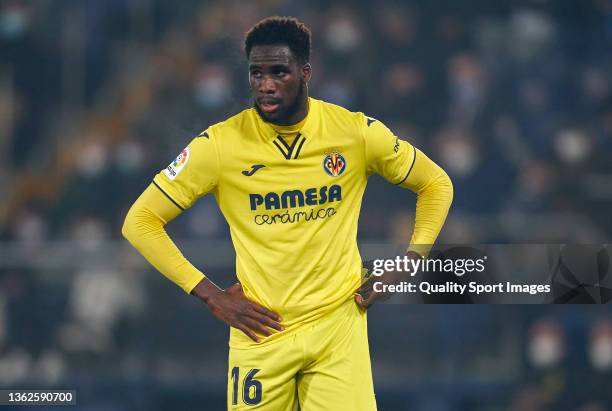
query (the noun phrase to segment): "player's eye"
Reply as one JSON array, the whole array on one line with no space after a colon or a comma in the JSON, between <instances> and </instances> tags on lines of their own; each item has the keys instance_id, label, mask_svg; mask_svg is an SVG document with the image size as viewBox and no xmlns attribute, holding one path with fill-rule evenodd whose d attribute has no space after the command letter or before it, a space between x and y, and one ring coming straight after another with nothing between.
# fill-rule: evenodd
<instances>
[{"instance_id":1,"label":"player's eye","mask_svg":"<svg viewBox=\"0 0 612 411\"><path fill-rule=\"evenodd\" d=\"M287 71L283 70L276 70L274 74L278 77L283 77L288 74Z\"/></svg>"},{"instance_id":2,"label":"player's eye","mask_svg":"<svg viewBox=\"0 0 612 411\"><path fill-rule=\"evenodd\" d=\"M251 76L257 79L261 78L262 74L260 71L254 70L256 71L251 71Z\"/></svg>"}]
</instances>

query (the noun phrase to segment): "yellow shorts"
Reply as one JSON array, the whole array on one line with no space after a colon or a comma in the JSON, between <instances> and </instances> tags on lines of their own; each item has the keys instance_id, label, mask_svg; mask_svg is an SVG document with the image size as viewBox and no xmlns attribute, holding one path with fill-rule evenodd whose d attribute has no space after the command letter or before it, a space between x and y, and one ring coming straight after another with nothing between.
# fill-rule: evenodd
<instances>
[{"instance_id":1,"label":"yellow shorts","mask_svg":"<svg viewBox=\"0 0 612 411\"><path fill-rule=\"evenodd\" d=\"M273 343L246 349L230 348L227 398L228 410L297 411L299 406L300 411L371 411L376 409L368 345L366 314L351 300L322 318L305 326L293 334Z\"/></svg>"}]
</instances>

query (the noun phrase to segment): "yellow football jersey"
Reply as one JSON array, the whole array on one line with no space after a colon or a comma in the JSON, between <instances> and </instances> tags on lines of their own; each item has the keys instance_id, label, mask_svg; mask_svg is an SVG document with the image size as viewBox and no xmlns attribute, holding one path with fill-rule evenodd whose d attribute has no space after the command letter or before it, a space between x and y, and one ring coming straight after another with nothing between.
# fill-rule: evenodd
<instances>
[{"instance_id":1,"label":"yellow football jersey","mask_svg":"<svg viewBox=\"0 0 612 411\"><path fill-rule=\"evenodd\" d=\"M213 125L196 137L168 167L155 176L154 183L182 209L189 208L200 196L212 192L229 225L236 254L236 274L248 298L280 314L286 331L265 338L264 343L278 339L300 326L315 320L352 298L360 284L362 263L356 241L359 212L368 176L376 172L394 184L401 184L407 179L417 156L417 150L407 142L399 139L379 121L332 104L310 98L308 115L300 124L290 127L280 127L264 122L252 107L223 122ZM256 344L240 331L232 329L230 344L233 348Z\"/></svg>"}]
</instances>

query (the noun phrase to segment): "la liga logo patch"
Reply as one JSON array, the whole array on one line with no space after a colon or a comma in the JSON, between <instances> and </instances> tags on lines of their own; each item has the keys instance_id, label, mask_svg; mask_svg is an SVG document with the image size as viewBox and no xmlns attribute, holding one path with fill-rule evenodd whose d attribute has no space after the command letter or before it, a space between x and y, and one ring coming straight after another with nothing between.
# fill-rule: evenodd
<instances>
[{"instance_id":1,"label":"la liga logo patch","mask_svg":"<svg viewBox=\"0 0 612 411\"><path fill-rule=\"evenodd\" d=\"M170 180L174 180L185 166L189 159L190 155L190 151L189 147L185 147L172 163L167 166L163 171L163 172Z\"/></svg>"},{"instance_id":2,"label":"la liga logo patch","mask_svg":"<svg viewBox=\"0 0 612 411\"><path fill-rule=\"evenodd\" d=\"M345 171L346 167L346 163L345 159L342 154L337 152L333 152L326 155L323 161L323 167L326 173L331 176L336 177L340 175Z\"/></svg>"}]
</instances>

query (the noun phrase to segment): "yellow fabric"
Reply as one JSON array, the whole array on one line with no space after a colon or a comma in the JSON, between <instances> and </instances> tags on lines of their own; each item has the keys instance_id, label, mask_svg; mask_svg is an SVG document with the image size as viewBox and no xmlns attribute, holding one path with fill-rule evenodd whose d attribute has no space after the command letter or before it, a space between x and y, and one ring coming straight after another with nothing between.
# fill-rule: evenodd
<instances>
[{"instance_id":1,"label":"yellow fabric","mask_svg":"<svg viewBox=\"0 0 612 411\"><path fill-rule=\"evenodd\" d=\"M181 210L166 197L158 188L151 184L141 195L131 207L126 217L122 230L124 237L158 270L188 293L205 277L199 270L189 263L169 237L163 226L180 214Z\"/></svg>"},{"instance_id":2,"label":"yellow fabric","mask_svg":"<svg viewBox=\"0 0 612 411\"><path fill-rule=\"evenodd\" d=\"M248 109L225 121L212 126L195 138L168 167L155 176L154 183L183 209L189 208L202 195L212 192L229 225L236 254L236 273L247 297L281 315L285 330L263 339L260 344L271 343L320 318L353 297L354 290L360 285L361 259L356 240L358 219L363 194L369 174L378 173L394 184L401 184L420 192L417 216L418 229L413 240L433 242L448 211L448 195L439 192L440 184L427 184L426 176L438 176L439 168L408 143L397 138L381 122L332 104L310 98L309 113L292 142L284 140L270 124L263 121L254 109ZM161 249L169 246L165 238L156 246L150 243L147 258L167 276L188 291L195 277L194 271L179 271L169 263L157 261L170 255ZM256 344L241 332L231 329L231 347L249 347ZM138 246L138 234L130 239Z\"/></svg>"},{"instance_id":3,"label":"yellow fabric","mask_svg":"<svg viewBox=\"0 0 612 411\"><path fill-rule=\"evenodd\" d=\"M284 126L271 124L270 125L276 133L283 135L293 136L297 134L302 128L306 122L307 118L307 117L300 121L300 122L295 124L295 125Z\"/></svg>"},{"instance_id":4,"label":"yellow fabric","mask_svg":"<svg viewBox=\"0 0 612 411\"><path fill-rule=\"evenodd\" d=\"M426 255L435 241L445 221L453 196L453 188L451 180L443 170L418 149L415 149L416 156L414 164L409 176L401 185L417 193L416 215L413 233L409 249L417 252L422 255Z\"/></svg>"},{"instance_id":5,"label":"yellow fabric","mask_svg":"<svg viewBox=\"0 0 612 411\"><path fill-rule=\"evenodd\" d=\"M251 410L271 410L298 411L296 392L302 409L313 411L373 411L377 410L374 394L368 345L366 313L357 307L355 301L348 301L339 308L282 340L246 349L230 348L228 366L227 409L232 411Z\"/></svg>"}]
</instances>

